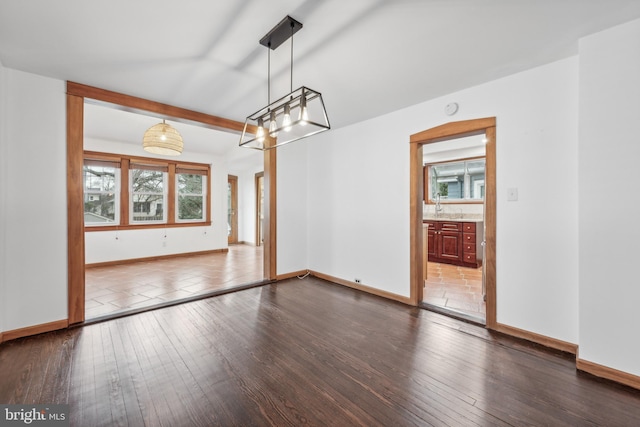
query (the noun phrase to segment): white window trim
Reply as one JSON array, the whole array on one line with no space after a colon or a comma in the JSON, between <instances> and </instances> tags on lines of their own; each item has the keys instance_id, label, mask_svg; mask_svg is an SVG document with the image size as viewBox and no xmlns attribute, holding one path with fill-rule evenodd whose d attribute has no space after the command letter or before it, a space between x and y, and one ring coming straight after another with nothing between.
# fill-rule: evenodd
<instances>
[{"instance_id":1,"label":"white window trim","mask_svg":"<svg viewBox=\"0 0 640 427\"><path fill-rule=\"evenodd\" d=\"M175 204L175 223L201 223L205 221L207 217L207 190L208 192L207 183L207 175L199 174L202 178L202 193L181 193L178 185L180 173L175 173L175 189L176 187L175 196L176 197ZM202 218L198 219L179 219L179 197L182 196L198 196L202 198L203 202ZM183 173L187 175L189 173Z\"/></svg>"},{"instance_id":2,"label":"white window trim","mask_svg":"<svg viewBox=\"0 0 640 427\"><path fill-rule=\"evenodd\" d=\"M133 187L133 171L140 169L130 168L129 171L129 222L130 225L155 224L165 224L168 220L167 216L168 194L168 190L167 186L168 176L168 172L161 172L163 175L163 193L141 192L134 192ZM163 203L162 220L139 221L134 219L135 212L134 211L134 195L158 195L162 193L163 199Z\"/></svg>"},{"instance_id":3,"label":"white window trim","mask_svg":"<svg viewBox=\"0 0 640 427\"><path fill-rule=\"evenodd\" d=\"M115 187L114 191L97 191L87 190L85 187L86 183L83 183L83 204L86 195L90 195L94 194L101 195L105 195L110 193L114 193L114 205L115 213L113 222L97 222L93 223L84 221L84 227L97 227L120 226L120 197L121 191L120 184L120 180L121 168L115 168L114 179ZM84 166L83 168L83 180L84 178ZM84 213L84 207L83 210Z\"/></svg>"}]
</instances>

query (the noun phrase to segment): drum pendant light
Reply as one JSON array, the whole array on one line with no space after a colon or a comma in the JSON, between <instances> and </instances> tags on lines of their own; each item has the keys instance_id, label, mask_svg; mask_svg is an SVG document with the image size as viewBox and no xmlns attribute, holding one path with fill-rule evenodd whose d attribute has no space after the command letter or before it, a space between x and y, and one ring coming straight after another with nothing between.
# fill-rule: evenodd
<instances>
[{"instance_id":1,"label":"drum pendant light","mask_svg":"<svg viewBox=\"0 0 640 427\"><path fill-rule=\"evenodd\" d=\"M159 123L151 127L144 133L143 140L143 149L149 153L173 156L180 155L183 150L183 139L179 132L168 124L163 119L162 123Z\"/></svg>"}]
</instances>

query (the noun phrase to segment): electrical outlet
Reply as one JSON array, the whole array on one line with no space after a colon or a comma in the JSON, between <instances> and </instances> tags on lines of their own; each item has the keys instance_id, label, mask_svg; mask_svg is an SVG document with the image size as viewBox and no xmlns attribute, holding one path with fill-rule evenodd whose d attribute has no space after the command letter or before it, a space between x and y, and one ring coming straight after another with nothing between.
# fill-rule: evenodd
<instances>
[{"instance_id":1,"label":"electrical outlet","mask_svg":"<svg viewBox=\"0 0 640 427\"><path fill-rule=\"evenodd\" d=\"M355 278L355 283L361 283L361 280L357 278Z\"/></svg>"}]
</instances>

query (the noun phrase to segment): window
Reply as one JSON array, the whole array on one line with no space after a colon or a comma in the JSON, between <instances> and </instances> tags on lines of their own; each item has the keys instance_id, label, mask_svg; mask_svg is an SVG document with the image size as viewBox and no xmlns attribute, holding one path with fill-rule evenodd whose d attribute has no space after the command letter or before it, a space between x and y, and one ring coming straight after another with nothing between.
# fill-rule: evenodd
<instances>
[{"instance_id":1,"label":"window","mask_svg":"<svg viewBox=\"0 0 640 427\"><path fill-rule=\"evenodd\" d=\"M151 203L149 202L134 202L133 205L133 209L134 213L143 213L147 214L150 213L151 207Z\"/></svg>"},{"instance_id":2,"label":"window","mask_svg":"<svg viewBox=\"0 0 640 427\"><path fill-rule=\"evenodd\" d=\"M119 162L99 161L85 161L83 168L84 198L84 215L85 225L90 226L116 225L119 224L119 185L120 166Z\"/></svg>"},{"instance_id":3,"label":"window","mask_svg":"<svg viewBox=\"0 0 640 427\"><path fill-rule=\"evenodd\" d=\"M436 198L439 193L441 202L471 202L484 200L485 184L485 158L474 159L442 163L428 165L428 176L427 180L429 199L432 203Z\"/></svg>"},{"instance_id":4,"label":"window","mask_svg":"<svg viewBox=\"0 0 640 427\"><path fill-rule=\"evenodd\" d=\"M158 222L162 223L166 222L165 212L163 208L165 206L166 192L166 181L167 175L166 168L136 164L132 164L130 170L131 217L131 223L150 222Z\"/></svg>"},{"instance_id":5,"label":"window","mask_svg":"<svg viewBox=\"0 0 640 427\"><path fill-rule=\"evenodd\" d=\"M116 228L133 228L169 226L211 225L210 210L211 197L208 191L210 184L210 166L205 164L165 161L158 159L137 158L114 154L85 152L83 173L84 183L84 200L85 224L88 231L108 230Z\"/></svg>"},{"instance_id":6,"label":"window","mask_svg":"<svg viewBox=\"0 0 640 427\"><path fill-rule=\"evenodd\" d=\"M205 217L206 207L206 186L205 175L200 171L196 171L185 169L178 169L176 172L176 183L178 200L176 205L177 209L176 216L178 221L182 222L203 221Z\"/></svg>"}]
</instances>

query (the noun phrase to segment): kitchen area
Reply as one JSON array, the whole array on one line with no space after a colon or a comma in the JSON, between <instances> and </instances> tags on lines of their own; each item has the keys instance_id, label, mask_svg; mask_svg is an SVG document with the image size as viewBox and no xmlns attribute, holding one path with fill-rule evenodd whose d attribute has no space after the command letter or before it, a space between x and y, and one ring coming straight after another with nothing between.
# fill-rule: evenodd
<instances>
[{"instance_id":1,"label":"kitchen area","mask_svg":"<svg viewBox=\"0 0 640 427\"><path fill-rule=\"evenodd\" d=\"M423 237L425 258L425 276L422 305L435 311L478 323L484 324L486 317L485 289L483 284L485 167L484 136L480 135L435 143L423 148L424 169Z\"/></svg>"}]
</instances>

